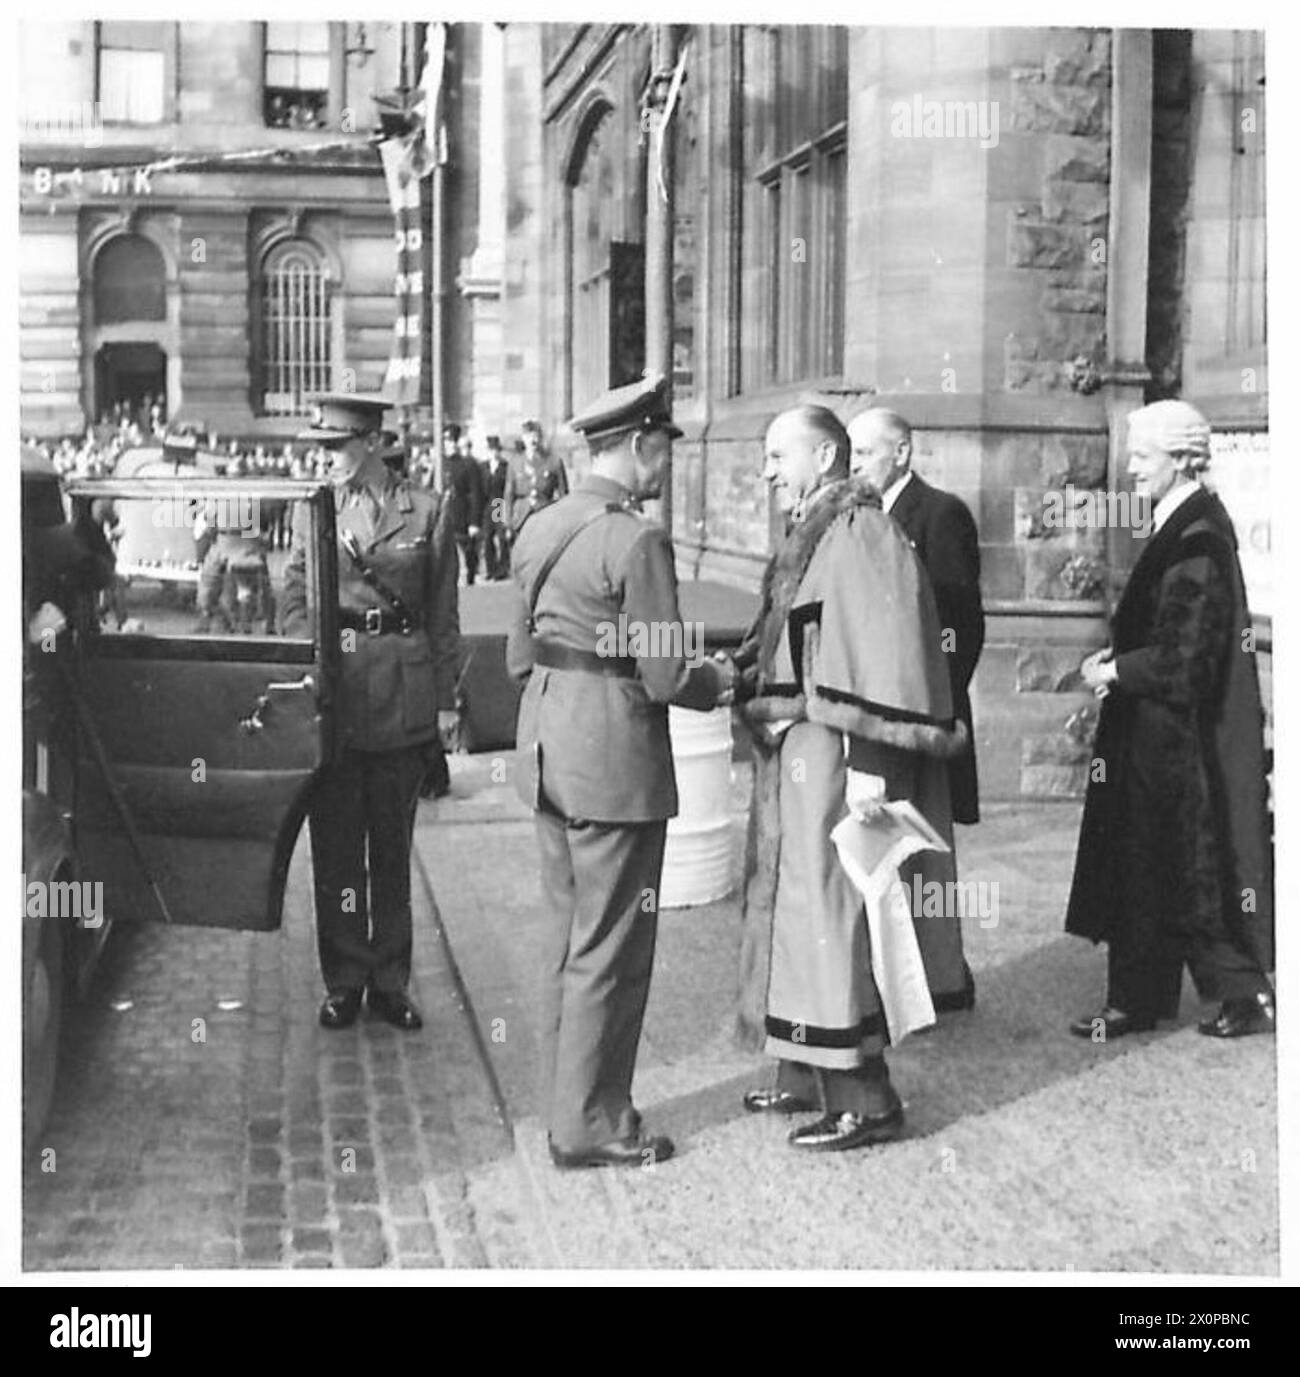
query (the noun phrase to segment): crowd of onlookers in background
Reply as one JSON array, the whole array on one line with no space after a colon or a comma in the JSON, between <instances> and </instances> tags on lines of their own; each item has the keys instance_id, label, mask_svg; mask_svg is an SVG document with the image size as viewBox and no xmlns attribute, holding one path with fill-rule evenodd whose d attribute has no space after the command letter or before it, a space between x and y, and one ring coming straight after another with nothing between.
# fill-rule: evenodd
<instances>
[{"instance_id":1,"label":"crowd of onlookers in background","mask_svg":"<svg viewBox=\"0 0 1300 1377\"><path fill-rule=\"evenodd\" d=\"M301 91L289 95L278 93L269 93L265 108L266 124L271 127L297 129L323 129L328 127L327 110L327 94L323 92Z\"/></svg>"},{"instance_id":2,"label":"crowd of onlookers in background","mask_svg":"<svg viewBox=\"0 0 1300 1377\"><path fill-rule=\"evenodd\" d=\"M393 437L384 454L389 466L426 488L437 488L451 495L453 524L465 582L473 585L481 572L490 581L508 578L510 548L520 527L532 513L568 493L568 476L561 461L546 452L539 423L526 420L509 454L498 435L485 436L483 458L475 453L472 437L455 423L443 427L441 466L433 443L401 444ZM324 479L332 459L326 447L301 441L251 442L227 439L193 424L168 428L163 403L147 394L136 404L118 403L79 439L67 437L57 441L27 440L50 460L62 479L113 475L124 453L153 446L174 453L188 447L207 456L221 475L245 478ZM285 548L291 533L280 504L271 505L276 516L266 533L271 548Z\"/></svg>"}]
</instances>

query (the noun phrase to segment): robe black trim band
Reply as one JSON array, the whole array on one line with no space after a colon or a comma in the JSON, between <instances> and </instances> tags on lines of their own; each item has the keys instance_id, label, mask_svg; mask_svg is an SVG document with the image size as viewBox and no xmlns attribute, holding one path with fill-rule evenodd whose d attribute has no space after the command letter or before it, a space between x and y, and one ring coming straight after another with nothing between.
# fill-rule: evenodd
<instances>
[{"instance_id":1,"label":"robe black trim band","mask_svg":"<svg viewBox=\"0 0 1300 1377\"><path fill-rule=\"evenodd\" d=\"M805 634L809 624L820 625L823 604L818 601L804 604L791 610L788 620L788 631L791 662L794 668L798 691L802 692L806 689L803 682Z\"/></svg>"},{"instance_id":2,"label":"robe black trim band","mask_svg":"<svg viewBox=\"0 0 1300 1377\"><path fill-rule=\"evenodd\" d=\"M816 695L832 703L841 703L871 713L885 721L903 722L938 727L945 731L953 731L957 719L952 716L943 718L898 708L863 699L849 693L819 685L815 689Z\"/></svg>"},{"instance_id":3,"label":"robe black trim band","mask_svg":"<svg viewBox=\"0 0 1300 1377\"><path fill-rule=\"evenodd\" d=\"M886 1033L884 1018L879 1014L868 1015L852 1028L827 1028L801 1023L797 1024L768 1014L765 1019L765 1028L768 1036L791 1045L840 1049L854 1049L868 1036Z\"/></svg>"}]
</instances>

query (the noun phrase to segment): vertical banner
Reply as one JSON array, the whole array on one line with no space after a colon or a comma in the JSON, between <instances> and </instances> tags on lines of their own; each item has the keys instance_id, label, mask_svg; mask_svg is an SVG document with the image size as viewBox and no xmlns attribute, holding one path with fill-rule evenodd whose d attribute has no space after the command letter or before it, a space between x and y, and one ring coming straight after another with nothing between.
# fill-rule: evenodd
<instances>
[{"instance_id":1,"label":"vertical banner","mask_svg":"<svg viewBox=\"0 0 1300 1377\"><path fill-rule=\"evenodd\" d=\"M418 402L420 385L422 309L424 294L423 243L420 219L419 179L413 164L411 140L392 138L379 145L390 202L395 219L395 241L397 259L394 290L396 313L390 359L384 381L384 393L395 406L413 406Z\"/></svg>"}]
</instances>

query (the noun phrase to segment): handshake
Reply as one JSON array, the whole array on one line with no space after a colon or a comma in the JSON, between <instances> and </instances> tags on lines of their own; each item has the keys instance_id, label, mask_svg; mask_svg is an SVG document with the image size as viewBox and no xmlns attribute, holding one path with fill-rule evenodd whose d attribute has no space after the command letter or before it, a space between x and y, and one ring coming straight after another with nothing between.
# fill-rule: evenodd
<instances>
[{"instance_id":1,"label":"handshake","mask_svg":"<svg viewBox=\"0 0 1300 1377\"><path fill-rule=\"evenodd\" d=\"M705 661L714 671L716 686L714 706L729 706L735 703L735 689L739 673L731 655L724 651L716 651Z\"/></svg>"}]
</instances>

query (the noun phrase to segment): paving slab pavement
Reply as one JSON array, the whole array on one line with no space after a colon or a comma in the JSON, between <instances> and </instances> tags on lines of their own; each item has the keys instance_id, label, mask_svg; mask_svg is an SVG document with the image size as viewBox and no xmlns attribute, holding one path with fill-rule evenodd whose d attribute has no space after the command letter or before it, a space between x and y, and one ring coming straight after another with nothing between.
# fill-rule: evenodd
<instances>
[{"instance_id":1,"label":"paving slab pavement","mask_svg":"<svg viewBox=\"0 0 1300 1377\"><path fill-rule=\"evenodd\" d=\"M1275 1039L1217 1043L1194 1032L1200 1003L1188 987L1178 1025L1100 1047L1067 1035L1068 1019L1099 1004L1104 988L1104 951L1063 935L1061 925L1078 827L1078 804L991 805L982 824L957 830L962 879L996 883L997 920L967 918L964 937L979 989L976 1010L951 1016L890 1054L892 1073L908 1110L907 1135L898 1143L854 1153L805 1157L785 1144L786 1123L748 1117L739 1103L743 1089L770 1076L770 1062L737 1051L732 1043L739 923L737 898L663 914L634 1094L650 1126L675 1136L679 1155L667 1164L631 1172L556 1173L549 1162L536 1094L536 974L541 922L532 822L513 794L510 755L453 758L453 797L421 808L416 844L514 1131L516 1161L468 1171L481 1208L490 1209L497 1193L528 1220L535 1265L586 1268L833 1268L1140 1272L1275 1275L1279 1266ZM747 769L738 765L734 792L737 869L748 788Z\"/></svg>"}]
</instances>

